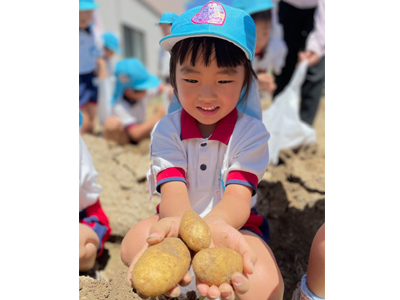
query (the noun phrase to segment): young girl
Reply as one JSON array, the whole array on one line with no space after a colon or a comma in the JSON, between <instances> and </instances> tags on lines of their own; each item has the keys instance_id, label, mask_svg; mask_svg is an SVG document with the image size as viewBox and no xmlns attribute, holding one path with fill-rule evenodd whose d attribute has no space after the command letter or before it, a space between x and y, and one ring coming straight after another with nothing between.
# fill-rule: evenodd
<instances>
[{"instance_id":1,"label":"young girl","mask_svg":"<svg viewBox=\"0 0 400 300\"><path fill-rule=\"evenodd\" d=\"M146 111L148 102L156 93L160 82L158 78L148 72L140 60L133 58L129 58L118 62L115 69L116 83L113 99L111 101L111 114L105 121L103 134L105 139L113 140L122 145L130 143L136 144L145 138L149 138L154 125L165 115L165 110L163 106L159 106L158 110L156 110L152 118L146 121Z\"/></svg>"},{"instance_id":2,"label":"young girl","mask_svg":"<svg viewBox=\"0 0 400 300\"><path fill-rule=\"evenodd\" d=\"M101 186L96 182L97 178L97 173L95 169L89 152L81 136L79 136L79 271L83 272L91 270L95 263L96 257L100 256L103 250L104 244L111 234L111 230L108 219L103 210L100 204L99 196L101 191ZM79 111L79 126L81 126L84 119Z\"/></svg>"},{"instance_id":3,"label":"young girl","mask_svg":"<svg viewBox=\"0 0 400 300\"><path fill-rule=\"evenodd\" d=\"M283 299L283 281L272 252L264 240L263 231L266 225L263 218L251 212L251 208L255 205L257 184L265 172L268 162L268 144L269 134L260 119L261 109L256 78L251 66L254 53L256 35L254 21L243 11L212 1L202 7L196 7L182 14L173 24L171 34L160 41L161 46L171 53L170 73L172 87L182 107L166 116L157 124L152 134L151 153L152 164L149 173L150 193L156 189L161 195L159 214L141 221L131 228L121 244L121 259L129 268L129 277L135 262L148 245L157 243L167 236L178 236L181 217L188 210L194 210L208 223L212 233L212 247L233 248L242 255L244 263L244 273L234 273L231 279L232 285L210 286L198 281L197 288L200 293L210 299ZM181 289L177 286L168 292L168 296L177 296ZM187 285L192 279L188 273L180 284Z\"/></svg>"}]
</instances>

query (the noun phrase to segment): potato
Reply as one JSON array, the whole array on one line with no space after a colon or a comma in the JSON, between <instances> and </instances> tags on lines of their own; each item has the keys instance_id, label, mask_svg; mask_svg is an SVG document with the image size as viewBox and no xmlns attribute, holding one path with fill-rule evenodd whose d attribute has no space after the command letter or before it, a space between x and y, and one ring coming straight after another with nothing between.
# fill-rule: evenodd
<instances>
[{"instance_id":1,"label":"potato","mask_svg":"<svg viewBox=\"0 0 400 300\"><path fill-rule=\"evenodd\" d=\"M180 282L185 275L189 270L191 258L189 250L180 238L166 238L160 243L149 247L138 260L133 269L132 279L134 287L139 295L144 298L147 298L153 296L159 296L167 292Z\"/></svg>"},{"instance_id":2,"label":"potato","mask_svg":"<svg viewBox=\"0 0 400 300\"><path fill-rule=\"evenodd\" d=\"M208 248L200 251L194 256L192 263L193 270L198 280L209 285L215 285L218 287L223 283L230 283L232 274L235 272L243 272L243 260L241 255L234 250L226 248Z\"/></svg>"},{"instance_id":3,"label":"potato","mask_svg":"<svg viewBox=\"0 0 400 300\"><path fill-rule=\"evenodd\" d=\"M191 210L186 211L181 220L180 228L179 233L182 239L190 249L196 252L209 247L211 243L211 232L209 227L203 219L195 212Z\"/></svg>"}]
</instances>

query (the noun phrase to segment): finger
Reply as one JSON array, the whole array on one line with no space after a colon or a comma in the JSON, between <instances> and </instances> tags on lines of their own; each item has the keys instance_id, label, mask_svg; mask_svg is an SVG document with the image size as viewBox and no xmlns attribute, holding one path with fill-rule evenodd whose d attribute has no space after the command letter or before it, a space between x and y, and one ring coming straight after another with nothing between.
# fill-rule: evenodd
<instances>
[{"instance_id":1,"label":"finger","mask_svg":"<svg viewBox=\"0 0 400 300\"><path fill-rule=\"evenodd\" d=\"M244 272L248 274L253 274L254 265L255 265L257 261L257 257L254 251L248 243L246 239L242 236L240 240L238 251L238 253L242 255L243 259L243 262Z\"/></svg>"},{"instance_id":2,"label":"finger","mask_svg":"<svg viewBox=\"0 0 400 300\"><path fill-rule=\"evenodd\" d=\"M185 286L189 285L192 279L192 276L188 273L186 273L186 274L183 278L179 283L179 285L184 287Z\"/></svg>"},{"instance_id":3,"label":"finger","mask_svg":"<svg viewBox=\"0 0 400 300\"><path fill-rule=\"evenodd\" d=\"M180 289L178 285L176 285L176 286L166 293L165 292L165 296L173 298L178 297L179 297L180 293Z\"/></svg>"},{"instance_id":4,"label":"finger","mask_svg":"<svg viewBox=\"0 0 400 300\"><path fill-rule=\"evenodd\" d=\"M149 237L147 238L147 242L151 245L161 242L165 237L178 237L179 235L179 220L180 219L171 217L172 218L164 218L160 220L151 227L149 231Z\"/></svg>"},{"instance_id":5,"label":"finger","mask_svg":"<svg viewBox=\"0 0 400 300\"><path fill-rule=\"evenodd\" d=\"M231 285L226 283L224 283L220 285L219 289L221 293L221 300L234 300L234 298L235 298L233 289Z\"/></svg>"},{"instance_id":6,"label":"finger","mask_svg":"<svg viewBox=\"0 0 400 300\"><path fill-rule=\"evenodd\" d=\"M215 299L219 297L220 297L221 294L219 288L217 286L213 285L210 287L209 287L207 295L207 298L211 299Z\"/></svg>"},{"instance_id":7,"label":"finger","mask_svg":"<svg viewBox=\"0 0 400 300\"><path fill-rule=\"evenodd\" d=\"M209 286L207 284L198 282L197 281L196 279L196 286L198 290L202 296L206 296L208 294Z\"/></svg>"},{"instance_id":8,"label":"finger","mask_svg":"<svg viewBox=\"0 0 400 300\"><path fill-rule=\"evenodd\" d=\"M238 294L242 294L246 293L249 289L250 285L248 278L242 274L238 272L236 272L232 275L232 279L231 281L234 289Z\"/></svg>"}]
</instances>

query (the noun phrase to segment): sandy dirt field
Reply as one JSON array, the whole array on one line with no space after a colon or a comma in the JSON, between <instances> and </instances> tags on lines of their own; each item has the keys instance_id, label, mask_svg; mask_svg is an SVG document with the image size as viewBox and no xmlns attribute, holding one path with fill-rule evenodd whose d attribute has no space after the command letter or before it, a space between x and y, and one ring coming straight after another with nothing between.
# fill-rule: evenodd
<instances>
[{"instance_id":1,"label":"sandy dirt field","mask_svg":"<svg viewBox=\"0 0 400 300\"><path fill-rule=\"evenodd\" d=\"M279 165L269 165L263 179L257 189L258 201L256 208L260 214L266 216L269 222L271 239L270 244L282 273L285 284L284 300L289 300L297 284L307 269L309 251L314 235L325 220L325 100L322 98L314 126L317 133L317 143L299 149L281 151ZM79 298L83 300L106 299L112 300L123 299L140 299L126 283L126 268L120 260L120 243L130 227L138 221L155 213L155 208L159 201L159 197L155 196L150 202L145 175L149 165L149 139L136 146L129 145L122 147L105 140L101 136L85 135L83 137L90 151L96 168L99 174L98 181L103 188L100 199L104 209L109 218L113 232L111 238L105 245L105 251L96 264L100 276L99 280L84 276L79 276ZM197 300L192 293L178 299ZM263 102L263 108L269 105Z\"/></svg>"}]
</instances>

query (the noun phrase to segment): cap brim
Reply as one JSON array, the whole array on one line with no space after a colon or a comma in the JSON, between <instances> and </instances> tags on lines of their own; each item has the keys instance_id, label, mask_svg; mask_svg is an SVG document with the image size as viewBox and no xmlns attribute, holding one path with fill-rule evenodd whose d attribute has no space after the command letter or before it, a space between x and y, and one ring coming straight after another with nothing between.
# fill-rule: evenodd
<instances>
[{"instance_id":1,"label":"cap brim","mask_svg":"<svg viewBox=\"0 0 400 300\"><path fill-rule=\"evenodd\" d=\"M80 12L82 9L82 11L87 10L93 10L98 8L98 5L96 4L81 3L79 4L79 8Z\"/></svg>"},{"instance_id":2,"label":"cap brim","mask_svg":"<svg viewBox=\"0 0 400 300\"><path fill-rule=\"evenodd\" d=\"M252 54L247 52L245 48L243 46L233 42L232 40L226 37L219 35L215 34L211 34L208 32L200 33L202 32L197 32L196 34L188 35L170 35L165 37L160 40L160 46L166 51L171 52L171 50L176 43L184 39L189 38L193 38L197 36L204 37L214 37L226 40L226 41L230 42L238 47L244 51L247 58L247 59L251 60L252 58Z\"/></svg>"},{"instance_id":3,"label":"cap brim","mask_svg":"<svg viewBox=\"0 0 400 300\"><path fill-rule=\"evenodd\" d=\"M144 90L153 88L157 87L160 83L160 81L157 77L153 75L149 75L149 78L143 83L136 85L134 85L134 89L137 90Z\"/></svg>"}]
</instances>

